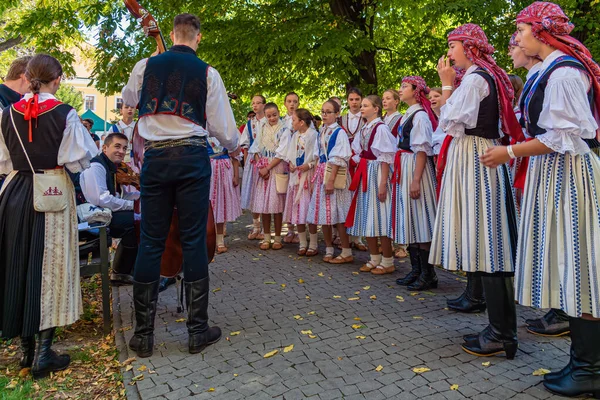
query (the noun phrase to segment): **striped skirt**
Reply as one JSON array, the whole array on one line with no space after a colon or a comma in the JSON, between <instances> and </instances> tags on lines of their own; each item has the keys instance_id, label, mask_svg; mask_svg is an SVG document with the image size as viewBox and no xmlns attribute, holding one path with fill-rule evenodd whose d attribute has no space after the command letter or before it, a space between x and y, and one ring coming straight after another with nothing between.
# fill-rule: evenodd
<instances>
[{"instance_id":1,"label":"striped skirt","mask_svg":"<svg viewBox=\"0 0 600 400\"><path fill-rule=\"evenodd\" d=\"M281 161L276 167L271 170L269 175L266 180L260 177L257 170L256 174L257 178L256 185L253 190L251 204L251 210L253 213L266 214L275 214L284 212L286 194L278 194L276 188L276 182L275 173L285 173L287 170L287 164ZM265 158L261 161L268 164L269 160Z\"/></svg>"},{"instance_id":2,"label":"striped skirt","mask_svg":"<svg viewBox=\"0 0 600 400\"><path fill-rule=\"evenodd\" d=\"M341 223L345 223L352 197L352 193L347 188L350 182L349 174L347 174L347 180L346 189L334 189L334 193L330 195L326 194L324 180L325 167L326 163L321 163L314 176L314 188L308 211L307 222L311 224L322 225L333 225Z\"/></svg>"},{"instance_id":3,"label":"striped skirt","mask_svg":"<svg viewBox=\"0 0 600 400\"><path fill-rule=\"evenodd\" d=\"M391 197L392 197L390 180L391 174L391 169L390 171L387 184L387 197L385 201L381 202L378 197L378 187L381 180L381 162L377 161L369 161L367 168L367 191L363 193L362 184L357 188L358 193L353 192L352 196L357 196L356 201L356 207L354 215L354 222L353 226L347 229L348 234L361 237L380 237L382 236L392 238L392 216Z\"/></svg>"},{"instance_id":4,"label":"striped skirt","mask_svg":"<svg viewBox=\"0 0 600 400\"><path fill-rule=\"evenodd\" d=\"M392 204L394 208L393 213L393 219L394 242L401 244L426 243L431 242L436 213L436 186L435 169L432 158L428 156L421 180L421 193L419 199L413 200L410 196L410 189L416 161L416 155L411 153L402 153L400 158L401 168L400 183L392 183L393 191Z\"/></svg>"},{"instance_id":5,"label":"striped skirt","mask_svg":"<svg viewBox=\"0 0 600 400\"><path fill-rule=\"evenodd\" d=\"M259 177L257 168L253 158L249 157L244 167L243 174L241 193L241 208L244 210L252 210L252 206L253 192L258 183Z\"/></svg>"},{"instance_id":6,"label":"striped skirt","mask_svg":"<svg viewBox=\"0 0 600 400\"><path fill-rule=\"evenodd\" d=\"M517 253L515 281L517 300L523 305L541 308L560 308L572 317L580 317L583 312L600 319L600 159L591 153L581 156L566 154L552 153L547 155L531 157L524 192L521 220L519 226L519 240Z\"/></svg>"},{"instance_id":7,"label":"striped skirt","mask_svg":"<svg viewBox=\"0 0 600 400\"><path fill-rule=\"evenodd\" d=\"M233 222L241 215L240 196L240 186L234 187L232 183L234 171L230 158L225 159L211 159L212 174L210 190L210 199L214 214L215 223Z\"/></svg>"},{"instance_id":8,"label":"striped skirt","mask_svg":"<svg viewBox=\"0 0 600 400\"><path fill-rule=\"evenodd\" d=\"M446 166L442 180L429 262L435 265L442 265L445 269L487 273L506 272L514 272L514 257L516 249L517 236L516 213L509 168L506 164L493 168L486 168L478 159L488 148L498 145L497 141L474 136L465 136L460 138L454 138L449 147Z\"/></svg>"},{"instance_id":9,"label":"striped skirt","mask_svg":"<svg viewBox=\"0 0 600 400\"><path fill-rule=\"evenodd\" d=\"M290 180L285 202L285 207L283 215L283 221L287 223L298 224L306 224L309 207L312 195L313 187L312 179L314 174L314 170L310 170L301 174L300 174L298 170L290 174Z\"/></svg>"}]
</instances>

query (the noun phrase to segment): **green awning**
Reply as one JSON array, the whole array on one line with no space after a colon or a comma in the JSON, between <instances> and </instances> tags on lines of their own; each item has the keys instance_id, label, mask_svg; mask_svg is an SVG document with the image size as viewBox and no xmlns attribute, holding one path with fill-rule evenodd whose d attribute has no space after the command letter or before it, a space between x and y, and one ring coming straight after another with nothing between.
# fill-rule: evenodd
<instances>
[{"instance_id":1,"label":"green awning","mask_svg":"<svg viewBox=\"0 0 600 400\"><path fill-rule=\"evenodd\" d=\"M93 111L89 110L88 110L80 116L83 119L92 119L93 121L93 126L91 130L93 132L104 132L105 130L105 121L94 113ZM106 123L106 130L110 129L111 124L110 123Z\"/></svg>"}]
</instances>

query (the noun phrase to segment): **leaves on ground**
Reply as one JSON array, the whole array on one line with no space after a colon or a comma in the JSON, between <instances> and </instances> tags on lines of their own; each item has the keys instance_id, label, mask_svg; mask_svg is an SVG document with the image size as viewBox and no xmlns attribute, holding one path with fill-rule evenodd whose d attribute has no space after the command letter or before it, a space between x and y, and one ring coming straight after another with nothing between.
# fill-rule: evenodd
<instances>
[{"instance_id":1,"label":"leaves on ground","mask_svg":"<svg viewBox=\"0 0 600 400\"><path fill-rule=\"evenodd\" d=\"M216 288L211 291L214 293L221 291L221 288L219 287L220 288Z\"/></svg>"},{"instance_id":2,"label":"leaves on ground","mask_svg":"<svg viewBox=\"0 0 600 400\"><path fill-rule=\"evenodd\" d=\"M413 367L413 372L420 374L425 372L432 371L429 368L425 367L415 367L414 369Z\"/></svg>"},{"instance_id":3,"label":"leaves on ground","mask_svg":"<svg viewBox=\"0 0 600 400\"><path fill-rule=\"evenodd\" d=\"M458 384L454 384L450 386L450 389L454 391L458 390L459 386Z\"/></svg>"},{"instance_id":4,"label":"leaves on ground","mask_svg":"<svg viewBox=\"0 0 600 400\"><path fill-rule=\"evenodd\" d=\"M320 277L324 277L324 273L323 272L319 272L321 273L318 273L319 278Z\"/></svg>"},{"instance_id":5,"label":"leaves on ground","mask_svg":"<svg viewBox=\"0 0 600 400\"><path fill-rule=\"evenodd\" d=\"M284 348L284 353L287 353L293 350L294 349L294 345L292 344Z\"/></svg>"},{"instance_id":6,"label":"leaves on ground","mask_svg":"<svg viewBox=\"0 0 600 400\"><path fill-rule=\"evenodd\" d=\"M359 275L359 272L357 271L352 272L353 275Z\"/></svg>"},{"instance_id":7,"label":"leaves on ground","mask_svg":"<svg viewBox=\"0 0 600 400\"><path fill-rule=\"evenodd\" d=\"M360 340L367 338L365 337L367 336L360 335L356 336L356 339L362 339Z\"/></svg>"},{"instance_id":8,"label":"leaves on ground","mask_svg":"<svg viewBox=\"0 0 600 400\"><path fill-rule=\"evenodd\" d=\"M360 299L360 297L352 297L347 299L350 301L355 301Z\"/></svg>"},{"instance_id":9,"label":"leaves on ground","mask_svg":"<svg viewBox=\"0 0 600 400\"><path fill-rule=\"evenodd\" d=\"M403 297L398 295L397 294L396 298L398 301L399 302L403 302L405 301Z\"/></svg>"},{"instance_id":10,"label":"leaves on ground","mask_svg":"<svg viewBox=\"0 0 600 400\"><path fill-rule=\"evenodd\" d=\"M266 281L268 282L264 282L264 284L269 284L267 285L276 284L276 282L272 281ZM284 287L286 286L284 285L283 285Z\"/></svg>"},{"instance_id":11,"label":"leaves on ground","mask_svg":"<svg viewBox=\"0 0 600 400\"><path fill-rule=\"evenodd\" d=\"M382 365L378 365L375 370L375 371L379 372L383 370L383 366Z\"/></svg>"},{"instance_id":12,"label":"leaves on ground","mask_svg":"<svg viewBox=\"0 0 600 400\"><path fill-rule=\"evenodd\" d=\"M230 335L231 336L236 336L240 334L242 332L238 331L233 331L235 332L231 332Z\"/></svg>"},{"instance_id":13,"label":"leaves on ground","mask_svg":"<svg viewBox=\"0 0 600 400\"><path fill-rule=\"evenodd\" d=\"M356 330L356 329L360 329L364 328L364 325L357 324L354 324L353 323L352 328Z\"/></svg>"},{"instance_id":14,"label":"leaves on ground","mask_svg":"<svg viewBox=\"0 0 600 400\"><path fill-rule=\"evenodd\" d=\"M542 368L535 370L532 375L535 376L542 376L551 372L550 370Z\"/></svg>"},{"instance_id":15,"label":"leaves on ground","mask_svg":"<svg viewBox=\"0 0 600 400\"><path fill-rule=\"evenodd\" d=\"M376 300L377 298L377 296L375 295L373 295L369 297L371 300Z\"/></svg>"},{"instance_id":16,"label":"leaves on ground","mask_svg":"<svg viewBox=\"0 0 600 400\"><path fill-rule=\"evenodd\" d=\"M334 295L333 298L335 299L339 299L343 296L335 295Z\"/></svg>"},{"instance_id":17,"label":"leaves on ground","mask_svg":"<svg viewBox=\"0 0 600 400\"><path fill-rule=\"evenodd\" d=\"M264 358L269 358L279 353L279 350L275 349L277 350L274 350L265 354L263 357Z\"/></svg>"},{"instance_id":18,"label":"leaves on ground","mask_svg":"<svg viewBox=\"0 0 600 400\"><path fill-rule=\"evenodd\" d=\"M306 282L302 279L298 279L298 283L301 284L305 283Z\"/></svg>"},{"instance_id":19,"label":"leaves on ground","mask_svg":"<svg viewBox=\"0 0 600 400\"><path fill-rule=\"evenodd\" d=\"M490 366L491 362L487 361L489 362L482 362L482 366L486 366L484 367Z\"/></svg>"},{"instance_id":20,"label":"leaves on ground","mask_svg":"<svg viewBox=\"0 0 600 400\"><path fill-rule=\"evenodd\" d=\"M312 334L312 330L303 330L302 329L301 334L306 335Z\"/></svg>"},{"instance_id":21,"label":"leaves on ground","mask_svg":"<svg viewBox=\"0 0 600 400\"><path fill-rule=\"evenodd\" d=\"M361 289L365 290L369 290L370 288L370 286L366 286Z\"/></svg>"},{"instance_id":22,"label":"leaves on ground","mask_svg":"<svg viewBox=\"0 0 600 400\"><path fill-rule=\"evenodd\" d=\"M177 319L174 321L178 323L185 322L186 322L186 318L179 318L181 319Z\"/></svg>"},{"instance_id":23,"label":"leaves on ground","mask_svg":"<svg viewBox=\"0 0 600 400\"><path fill-rule=\"evenodd\" d=\"M317 338L317 336L315 335L309 335L307 336L311 339Z\"/></svg>"},{"instance_id":24,"label":"leaves on ground","mask_svg":"<svg viewBox=\"0 0 600 400\"><path fill-rule=\"evenodd\" d=\"M293 319L294 318L296 320L303 320L303 317L299 315L294 315Z\"/></svg>"}]
</instances>

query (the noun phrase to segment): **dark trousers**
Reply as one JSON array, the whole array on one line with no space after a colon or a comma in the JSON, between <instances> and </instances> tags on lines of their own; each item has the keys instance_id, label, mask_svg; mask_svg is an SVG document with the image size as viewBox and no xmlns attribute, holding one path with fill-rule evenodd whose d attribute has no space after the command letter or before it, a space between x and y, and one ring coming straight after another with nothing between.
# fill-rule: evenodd
<instances>
[{"instance_id":1,"label":"dark trousers","mask_svg":"<svg viewBox=\"0 0 600 400\"><path fill-rule=\"evenodd\" d=\"M206 238L206 231L208 215L211 168L206 146L180 146L161 149L150 149L145 152L144 163L141 173L141 238L138 255L134 271L134 280L143 283L150 283L159 279L161 260L171 223L173 208L177 207L179 226L183 255L183 270L186 281L191 282L208 277L208 264Z\"/></svg>"},{"instance_id":2,"label":"dark trousers","mask_svg":"<svg viewBox=\"0 0 600 400\"><path fill-rule=\"evenodd\" d=\"M123 245L129 247L137 247L137 239L134 226L134 212L131 210L127 211L121 211L113 212L111 222L109 226L110 236L116 238L120 238Z\"/></svg>"}]
</instances>

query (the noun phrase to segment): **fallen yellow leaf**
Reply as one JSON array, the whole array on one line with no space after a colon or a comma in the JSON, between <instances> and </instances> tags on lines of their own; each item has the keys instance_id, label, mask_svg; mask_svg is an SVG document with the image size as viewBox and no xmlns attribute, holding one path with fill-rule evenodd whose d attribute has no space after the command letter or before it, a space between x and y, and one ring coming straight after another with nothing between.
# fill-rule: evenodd
<instances>
[{"instance_id":1,"label":"fallen yellow leaf","mask_svg":"<svg viewBox=\"0 0 600 400\"><path fill-rule=\"evenodd\" d=\"M301 334L305 335L312 334L312 330L303 330L302 329Z\"/></svg>"},{"instance_id":2,"label":"fallen yellow leaf","mask_svg":"<svg viewBox=\"0 0 600 400\"><path fill-rule=\"evenodd\" d=\"M303 318L299 315L294 315L294 316L293 318L297 320L303 320Z\"/></svg>"},{"instance_id":3,"label":"fallen yellow leaf","mask_svg":"<svg viewBox=\"0 0 600 400\"><path fill-rule=\"evenodd\" d=\"M251 260L256 261L260 260L258 259L260 258L254 258Z\"/></svg>"},{"instance_id":4,"label":"fallen yellow leaf","mask_svg":"<svg viewBox=\"0 0 600 400\"><path fill-rule=\"evenodd\" d=\"M129 365L127 365L125 369L126 372L132 370L133 368L133 366Z\"/></svg>"},{"instance_id":5,"label":"fallen yellow leaf","mask_svg":"<svg viewBox=\"0 0 600 400\"><path fill-rule=\"evenodd\" d=\"M352 327L354 329L360 329L364 327L363 325L357 324L353 324Z\"/></svg>"},{"instance_id":6,"label":"fallen yellow leaf","mask_svg":"<svg viewBox=\"0 0 600 400\"><path fill-rule=\"evenodd\" d=\"M423 317L421 316L413 316L413 319L423 319Z\"/></svg>"},{"instance_id":7,"label":"fallen yellow leaf","mask_svg":"<svg viewBox=\"0 0 600 400\"><path fill-rule=\"evenodd\" d=\"M216 288L211 291L214 293L221 291L221 288Z\"/></svg>"},{"instance_id":8,"label":"fallen yellow leaf","mask_svg":"<svg viewBox=\"0 0 600 400\"><path fill-rule=\"evenodd\" d=\"M308 300L310 299L310 296L309 297L308 295L304 297Z\"/></svg>"},{"instance_id":9,"label":"fallen yellow leaf","mask_svg":"<svg viewBox=\"0 0 600 400\"><path fill-rule=\"evenodd\" d=\"M236 336L240 334L242 332L238 331L233 331L235 332L231 332L230 335L231 336Z\"/></svg>"},{"instance_id":10,"label":"fallen yellow leaf","mask_svg":"<svg viewBox=\"0 0 600 400\"><path fill-rule=\"evenodd\" d=\"M124 361L121 365L124 366L131 364L132 362L136 360L136 357L131 357Z\"/></svg>"},{"instance_id":11,"label":"fallen yellow leaf","mask_svg":"<svg viewBox=\"0 0 600 400\"><path fill-rule=\"evenodd\" d=\"M292 351L294 349L294 345L292 345L294 344L290 345L284 348L284 353L286 353Z\"/></svg>"},{"instance_id":12,"label":"fallen yellow leaf","mask_svg":"<svg viewBox=\"0 0 600 400\"><path fill-rule=\"evenodd\" d=\"M272 351L267 353L262 357L265 358L269 358L275 355L280 351L278 350L274 350Z\"/></svg>"},{"instance_id":13,"label":"fallen yellow leaf","mask_svg":"<svg viewBox=\"0 0 600 400\"><path fill-rule=\"evenodd\" d=\"M403 297L401 296L396 296L396 298L399 302L403 302L405 301Z\"/></svg>"},{"instance_id":14,"label":"fallen yellow leaf","mask_svg":"<svg viewBox=\"0 0 600 400\"><path fill-rule=\"evenodd\" d=\"M304 282L304 280L302 279L298 279L298 283L303 284Z\"/></svg>"},{"instance_id":15,"label":"fallen yellow leaf","mask_svg":"<svg viewBox=\"0 0 600 400\"><path fill-rule=\"evenodd\" d=\"M318 273L319 278L320 277L324 277L324 273L323 272L319 272L321 273Z\"/></svg>"},{"instance_id":16,"label":"fallen yellow leaf","mask_svg":"<svg viewBox=\"0 0 600 400\"><path fill-rule=\"evenodd\" d=\"M363 287L363 290L369 290L370 288L370 286L367 286Z\"/></svg>"},{"instance_id":17,"label":"fallen yellow leaf","mask_svg":"<svg viewBox=\"0 0 600 400\"><path fill-rule=\"evenodd\" d=\"M333 298L335 299L339 299L342 297L338 295L334 295Z\"/></svg>"},{"instance_id":18,"label":"fallen yellow leaf","mask_svg":"<svg viewBox=\"0 0 600 400\"><path fill-rule=\"evenodd\" d=\"M317 338L317 336L315 335L308 335L308 337L312 339Z\"/></svg>"},{"instance_id":19,"label":"fallen yellow leaf","mask_svg":"<svg viewBox=\"0 0 600 400\"><path fill-rule=\"evenodd\" d=\"M214 392L215 390L215 388L210 388L206 391L209 392Z\"/></svg>"},{"instance_id":20,"label":"fallen yellow leaf","mask_svg":"<svg viewBox=\"0 0 600 400\"><path fill-rule=\"evenodd\" d=\"M360 335L356 336L356 339L364 339L367 337L365 336Z\"/></svg>"},{"instance_id":21,"label":"fallen yellow leaf","mask_svg":"<svg viewBox=\"0 0 600 400\"><path fill-rule=\"evenodd\" d=\"M286 287L286 284L281 284L281 287L284 288Z\"/></svg>"},{"instance_id":22,"label":"fallen yellow leaf","mask_svg":"<svg viewBox=\"0 0 600 400\"><path fill-rule=\"evenodd\" d=\"M174 321L178 323L179 323L187 321L186 320L186 318L181 318Z\"/></svg>"},{"instance_id":23,"label":"fallen yellow leaf","mask_svg":"<svg viewBox=\"0 0 600 400\"><path fill-rule=\"evenodd\" d=\"M146 370L147 370L147 366L143 365L142 365L136 370L141 371L142 371L142 372Z\"/></svg>"},{"instance_id":24,"label":"fallen yellow leaf","mask_svg":"<svg viewBox=\"0 0 600 400\"><path fill-rule=\"evenodd\" d=\"M360 321L362 319L358 317L354 317L355 322L356 321Z\"/></svg>"},{"instance_id":25,"label":"fallen yellow leaf","mask_svg":"<svg viewBox=\"0 0 600 400\"><path fill-rule=\"evenodd\" d=\"M458 384L454 384L450 386L450 389L455 391L458 390L459 386Z\"/></svg>"},{"instance_id":26,"label":"fallen yellow leaf","mask_svg":"<svg viewBox=\"0 0 600 400\"><path fill-rule=\"evenodd\" d=\"M489 361L487 362L482 362L482 366L486 366L484 367L490 366L491 363Z\"/></svg>"},{"instance_id":27,"label":"fallen yellow leaf","mask_svg":"<svg viewBox=\"0 0 600 400\"><path fill-rule=\"evenodd\" d=\"M382 365L378 365L375 370L375 371L379 372L383 370L383 366Z\"/></svg>"},{"instance_id":28,"label":"fallen yellow leaf","mask_svg":"<svg viewBox=\"0 0 600 400\"><path fill-rule=\"evenodd\" d=\"M430 371L430 369L426 367L415 367L417 368L413 368L413 372L417 373L418 374Z\"/></svg>"},{"instance_id":29,"label":"fallen yellow leaf","mask_svg":"<svg viewBox=\"0 0 600 400\"><path fill-rule=\"evenodd\" d=\"M534 371L533 374L535 376L542 376L546 374L551 372L550 370L542 368L539 369Z\"/></svg>"},{"instance_id":30,"label":"fallen yellow leaf","mask_svg":"<svg viewBox=\"0 0 600 400\"><path fill-rule=\"evenodd\" d=\"M264 284L270 284L268 285L272 284L276 284L276 282L272 281L266 281L268 282L264 282Z\"/></svg>"},{"instance_id":31,"label":"fallen yellow leaf","mask_svg":"<svg viewBox=\"0 0 600 400\"><path fill-rule=\"evenodd\" d=\"M418 292L411 292L410 294L411 296L415 296L419 294Z\"/></svg>"},{"instance_id":32,"label":"fallen yellow leaf","mask_svg":"<svg viewBox=\"0 0 600 400\"><path fill-rule=\"evenodd\" d=\"M135 382L140 381L144 379L144 375L142 374L140 374L132 378L132 381Z\"/></svg>"},{"instance_id":33,"label":"fallen yellow leaf","mask_svg":"<svg viewBox=\"0 0 600 400\"><path fill-rule=\"evenodd\" d=\"M308 315L314 315L317 313L314 311L310 311L312 312L308 312Z\"/></svg>"},{"instance_id":34,"label":"fallen yellow leaf","mask_svg":"<svg viewBox=\"0 0 600 400\"><path fill-rule=\"evenodd\" d=\"M423 301L426 299L424 298L418 298L419 301Z\"/></svg>"},{"instance_id":35,"label":"fallen yellow leaf","mask_svg":"<svg viewBox=\"0 0 600 400\"><path fill-rule=\"evenodd\" d=\"M357 291L353 293L356 295L360 294L360 291Z\"/></svg>"},{"instance_id":36,"label":"fallen yellow leaf","mask_svg":"<svg viewBox=\"0 0 600 400\"><path fill-rule=\"evenodd\" d=\"M377 299L376 295L371 295L373 296L370 296L371 301L372 300L376 300Z\"/></svg>"},{"instance_id":37,"label":"fallen yellow leaf","mask_svg":"<svg viewBox=\"0 0 600 400\"><path fill-rule=\"evenodd\" d=\"M18 381L19 380L13 379L4 387L7 389L15 389L17 387Z\"/></svg>"},{"instance_id":38,"label":"fallen yellow leaf","mask_svg":"<svg viewBox=\"0 0 600 400\"><path fill-rule=\"evenodd\" d=\"M359 275L359 272L355 271L351 273L354 275Z\"/></svg>"},{"instance_id":39,"label":"fallen yellow leaf","mask_svg":"<svg viewBox=\"0 0 600 400\"><path fill-rule=\"evenodd\" d=\"M358 297L351 297L353 298L348 298L349 301L353 301L361 299Z\"/></svg>"},{"instance_id":40,"label":"fallen yellow leaf","mask_svg":"<svg viewBox=\"0 0 600 400\"><path fill-rule=\"evenodd\" d=\"M233 376L236 377L239 375L236 373L234 373Z\"/></svg>"}]
</instances>

